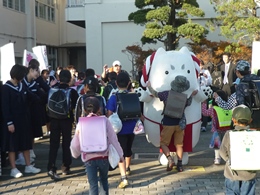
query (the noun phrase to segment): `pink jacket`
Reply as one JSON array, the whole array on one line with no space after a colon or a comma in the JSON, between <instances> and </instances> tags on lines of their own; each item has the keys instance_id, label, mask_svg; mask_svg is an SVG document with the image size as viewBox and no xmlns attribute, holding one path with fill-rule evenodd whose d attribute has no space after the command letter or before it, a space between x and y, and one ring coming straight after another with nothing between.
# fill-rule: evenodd
<instances>
[{"instance_id":1,"label":"pink jacket","mask_svg":"<svg viewBox=\"0 0 260 195\"><path fill-rule=\"evenodd\" d=\"M72 155L72 157L77 158L81 155L81 158L83 162L89 161L90 160L94 158L100 157L104 157L108 156L108 147L107 150L103 152L91 153L82 153L80 148L79 133L80 130L78 126L76 126L76 129L75 134L71 142L70 148ZM111 124L107 118L106 119L106 124L108 141L108 145L111 144L114 146L120 157L120 158L123 157L123 151L118 141L116 133L115 133Z\"/></svg>"}]
</instances>

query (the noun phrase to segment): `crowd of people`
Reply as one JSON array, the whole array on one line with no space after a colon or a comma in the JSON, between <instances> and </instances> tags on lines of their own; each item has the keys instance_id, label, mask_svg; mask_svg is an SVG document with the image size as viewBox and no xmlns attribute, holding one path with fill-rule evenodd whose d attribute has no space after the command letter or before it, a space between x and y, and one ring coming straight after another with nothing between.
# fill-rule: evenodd
<instances>
[{"instance_id":1,"label":"crowd of people","mask_svg":"<svg viewBox=\"0 0 260 195\"><path fill-rule=\"evenodd\" d=\"M110 116L117 111L118 107L117 97L113 91L117 93L129 93L134 91L129 74L123 70L120 61L114 61L110 69L106 64L99 79L93 69L88 69L84 72L77 72L74 66L69 66L65 68L59 67L55 71L39 70L39 62L33 58L27 67L17 64L12 67L9 80L1 86L1 152L2 166L7 165L6 158L7 154L11 168L10 176L18 178L23 175L21 171L17 169L16 165L25 165L24 173L38 173L42 171L32 164L37 154L33 153L34 139L43 136L42 126L46 125L50 143L47 170L48 176L55 181L60 179L56 162L59 146L62 141L62 160L61 171L63 175L69 175L73 156L83 155L78 148L71 145L71 140L73 136L73 126L76 125L75 140L79 133L77 125L80 117L93 116ZM211 86L214 92L212 99L208 99L202 103L202 120L201 131L205 132L211 122L212 139L208 141L210 146L215 151L214 164L219 165L222 157L227 162L225 172L227 192L235 191L241 188L247 192L253 194L255 186L255 174L248 174L244 171L237 171L235 176L230 173L228 167L228 155L229 145L226 136L227 130L234 129L249 128L252 116L247 114L245 118L237 118L231 110L242 104L249 109L251 105L248 99L249 93L249 81L254 80L260 80L259 76L251 74L249 62L242 60L232 63L230 53L223 53L223 64L218 68L208 69L202 60L200 66L200 72L198 79L199 86ZM172 136L174 136L174 142L178 159L177 168L179 172L183 171L182 161L184 129L186 125L185 108L191 104L192 96L196 95L196 89L190 97L186 97L181 113L174 113L172 117L164 111L163 115L160 147L168 159L167 172L172 170L174 163L168 147ZM106 129L109 134L108 139L114 145L120 156L118 166L121 178L118 188L124 188L128 186L128 177L131 173L131 167L132 146L135 136L133 131L138 121L137 119L122 120L122 130L117 134L112 130L112 126L108 125ZM82 157L90 184L90 194L97 194L97 172L99 171L103 191L108 195L108 184L107 180L109 168L108 153L104 152ZM66 118L58 119L48 114L47 106L50 92L53 88L68 91L70 104L69 111ZM180 94L189 88L189 84L185 77L176 77L172 83L170 91L158 92L153 89L149 81L146 86L154 97L159 99L166 105L172 91L175 93ZM180 88L178 83L185 83ZM246 179L241 177L247 175ZM245 182L249 181L250 185Z\"/></svg>"},{"instance_id":2,"label":"crowd of people","mask_svg":"<svg viewBox=\"0 0 260 195\"><path fill-rule=\"evenodd\" d=\"M232 170L230 164L231 153L229 148L236 147L231 145L229 130L238 131L244 130L248 131L252 129L256 130L260 128L258 121L260 116L258 109L253 107L257 107L255 100L258 96L258 90L252 88L253 86L252 81L260 79L259 75L252 74L250 70L250 64L248 61L238 60L232 63L230 53L223 53L223 64L219 67L213 67L211 74L215 76L212 79L212 83L207 85L211 86L214 92L211 101L207 100L202 103L202 124L201 131L204 132L208 123L209 119L204 117L210 117L211 121L211 127L212 137L209 143L209 147L214 149L215 155L213 163L217 165L221 164L221 158L226 162L225 166L224 175L226 178L225 182L226 194L255 194L256 170L249 171L248 170ZM202 74L207 78L210 76Z\"/></svg>"}]
</instances>

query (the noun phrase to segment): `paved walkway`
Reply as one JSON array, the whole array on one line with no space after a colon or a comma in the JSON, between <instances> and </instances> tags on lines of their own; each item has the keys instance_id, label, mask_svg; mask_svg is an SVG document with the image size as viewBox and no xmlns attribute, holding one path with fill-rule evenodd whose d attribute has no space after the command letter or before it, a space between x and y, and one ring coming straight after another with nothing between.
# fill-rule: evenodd
<instances>
[{"instance_id":1,"label":"paved walkway","mask_svg":"<svg viewBox=\"0 0 260 195\"><path fill-rule=\"evenodd\" d=\"M154 147L147 142L144 135L136 136L133 149L134 155L134 159L132 160L131 173L129 177L130 185L125 189L116 189L120 178L118 169L113 171L109 172L109 189L110 194L131 194L138 195L138 194L161 195L224 195L224 179L223 174L224 162L220 165L213 165L214 151L208 148L208 145L211 134L209 131L201 133L200 140L196 147L194 148L194 152L190 153L189 164L184 166L185 172L179 173L174 170L170 172L165 172L165 167L159 164L158 157L158 153L159 149ZM73 159L72 169L72 174L65 176L61 176L61 181L54 182L47 176L46 169L48 155L49 141L48 136L36 142L35 151L37 157L35 162L37 167L42 169L41 173L36 175L26 174L21 178L17 179L9 177L10 167L3 168L3 177L0 176L0 194L38 194L42 195L49 194L74 194L72 195L88 194L89 187L87 181L84 171L83 164L80 159ZM258 178L256 193L260 195L260 183ZM57 161L57 165L61 166L61 155L59 155ZM23 172L24 166L18 166L19 169Z\"/></svg>"}]
</instances>

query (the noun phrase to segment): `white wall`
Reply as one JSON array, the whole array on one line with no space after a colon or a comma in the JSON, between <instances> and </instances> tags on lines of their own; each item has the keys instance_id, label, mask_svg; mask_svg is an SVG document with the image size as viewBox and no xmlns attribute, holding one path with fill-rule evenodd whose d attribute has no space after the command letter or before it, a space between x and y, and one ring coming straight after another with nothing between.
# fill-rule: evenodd
<instances>
[{"instance_id":1,"label":"white wall","mask_svg":"<svg viewBox=\"0 0 260 195\"><path fill-rule=\"evenodd\" d=\"M127 71L131 71L131 64L126 55L120 52L128 46L138 43L141 45L140 40L144 27L140 26L128 21L128 15L132 12L136 11L137 9L134 4L134 0L129 0L125 1L119 0L94 0L90 2L86 1L85 7L86 33L86 43L87 67L95 69L96 73L101 73L104 64L111 66L112 62L116 59L120 60L123 66ZM206 12L205 19L198 19L197 23L205 24L205 20L214 16L214 11L212 5L207 1L203 0L199 0L200 7ZM217 31L213 33L211 33L206 37L210 40L218 41L220 38ZM152 44L148 44L144 46L145 49L150 48L156 49L163 45L160 43L156 45ZM184 45L188 41L184 40L180 40L179 48Z\"/></svg>"}]
</instances>

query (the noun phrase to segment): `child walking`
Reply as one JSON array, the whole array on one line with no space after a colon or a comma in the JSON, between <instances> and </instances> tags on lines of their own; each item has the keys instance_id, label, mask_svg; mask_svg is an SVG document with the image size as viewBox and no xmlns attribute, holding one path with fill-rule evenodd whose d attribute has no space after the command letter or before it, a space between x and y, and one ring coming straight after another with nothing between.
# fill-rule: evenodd
<instances>
[{"instance_id":1,"label":"child walking","mask_svg":"<svg viewBox=\"0 0 260 195\"><path fill-rule=\"evenodd\" d=\"M215 156L214 163L215 165L219 165L221 161L219 150L221 142L222 139L226 131L230 129L231 121L231 110L225 110L219 107L215 101L214 98L212 102L212 107L207 108L207 100L202 103L202 108L201 106L203 116L210 116L212 119L212 125L211 132L213 133L209 147L214 148ZM217 95L221 97L223 100L227 101L228 98L226 93L222 90L218 90L217 92L216 90ZM224 126L220 128L219 124L224 124Z\"/></svg>"},{"instance_id":2,"label":"child walking","mask_svg":"<svg viewBox=\"0 0 260 195\"><path fill-rule=\"evenodd\" d=\"M135 136L133 132L137 121L137 119L130 119L128 120L122 120L122 127L121 131L117 134L118 140L122 148L124 153L125 161L120 162L118 166L120 171L121 177L121 181L117 187L122 189L128 186L129 185L127 176L131 174L130 165L131 165L132 147ZM131 83L131 81L128 74L124 72L120 72L122 73L119 73L116 79L116 84L118 88L118 93L129 93L129 92L128 88ZM117 112L117 98L116 93L109 98L109 99L107 103L107 117L111 116L114 112Z\"/></svg>"},{"instance_id":3,"label":"child walking","mask_svg":"<svg viewBox=\"0 0 260 195\"><path fill-rule=\"evenodd\" d=\"M226 161L224 172L225 180L226 194L229 195L237 194L246 195L254 195L255 193L256 177L256 172L254 171L236 170L232 170L230 166L230 154L231 156L230 148L233 147L230 142L230 133L231 131L227 131L224 136L220 149L220 156L224 159L222 160ZM244 105L239 105L233 109L232 118L232 119L234 126L234 130L231 130L234 131L238 131L245 130L250 131L249 126L252 120L251 117L251 112L249 108Z\"/></svg>"},{"instance_id":4,"label":"child walking","mask_svg":"<svg viewBox=\"0 0 260 195\"><path fill-rule=\"evenodd\" d=\"M81 160L85 163L88 180L90 185L90 189L89 194L94 195L100 194L98 192L98 179L100 182L100 186L101 194L109 194L108 185L108 172L109 168L108 153L108 149L102 152L82 153L81 151L79 137L81 131L79 123L76 128L75 134L71 142L71 146L70 147L72 155L75 158L79 157L81 153ZM116 135L111 124L105 116L104 118L106 121L105 129L107 133L108 145L112 144L118 153L120 157L120 162L124 162L123 152ZM94 97L87 97L84 101L84 109L87 117L98 116L97 114L100 110L100 104L98 99ZM93 133L95 134L95 132L104 129L93 129ZM97 177L99 172L99 178Z\"/></svg>"}]
</instances>

